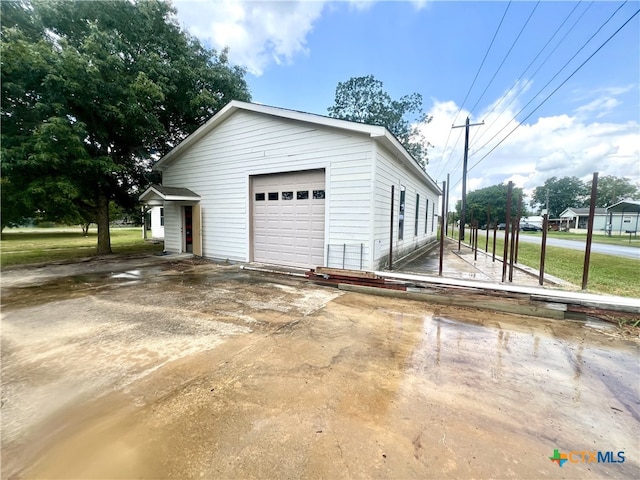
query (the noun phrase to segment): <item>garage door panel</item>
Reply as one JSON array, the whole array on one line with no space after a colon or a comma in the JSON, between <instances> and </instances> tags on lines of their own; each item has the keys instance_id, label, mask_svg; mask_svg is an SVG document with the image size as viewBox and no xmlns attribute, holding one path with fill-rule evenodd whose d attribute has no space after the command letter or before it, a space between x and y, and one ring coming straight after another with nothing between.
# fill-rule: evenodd
<instances>
[{"instance_id":1,"label":"garage door panel","mask_svg":"<svg viewBox=\"0 0 640 480\"><path fill-rule=\"evenodd\" d=\"M325 176L323 170L292 172L252 177L253 225L253 261L305 267L322 265L324 260L325 199L323 194L316 193L325 189ZM269 192L275 199L277 194L277 200L269 200Z\"/></svg>"}]
</instances>

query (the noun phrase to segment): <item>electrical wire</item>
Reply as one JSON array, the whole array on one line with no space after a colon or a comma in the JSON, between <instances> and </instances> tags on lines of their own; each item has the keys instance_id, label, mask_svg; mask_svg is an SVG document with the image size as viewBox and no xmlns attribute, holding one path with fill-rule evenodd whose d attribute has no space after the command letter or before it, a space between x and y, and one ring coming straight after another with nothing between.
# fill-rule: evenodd
<instances>
[{"instance_id":1,"label":"electrical wire","mask_svg":"<svg viewBox=\"0 0 640 480\"><path fill-rule=\"evenodd\" d=\"M472 113L484 96L490 86L493 82L499 72L502 68L505 62L509 56L534 14L540 4L540 0L538 1L529 15L523 26L521 27L520 31L512 43L511 46L505 55L492 77L488 83L480 96L476 102L470 110Z\"/></svg>"},{"instance_id":2,"label":"electrical wire","mask_svg":"<svg viewBox=\"0 0 640 480\"><path fill-rule=\"evenodd\" d=\"M516 120L519 115L548 87L550 83L558 77L558 76L575 58L591 41L602 29L606 24L610 22L617 13L629 0L625 0L610 16L598 29L595 33L590 36L589 38L563 66L529 101L525 106L521 108L505 126L497 132L486 142L472 153L473 156L486 147L493 140L508 127L511 122Z\"/></svg>"},{"instance_id":3,"label":"electrical wire","mask_svg":"<svg viewBox=\"0 0 640 480\"><path fill-rule=\"evenodd\" d=\"M593 4L595 0L592 0L586 8L565 34L555 47L540 65L530 78L528 82L519 83L531 67L549 45L555 37L561 30L580 5L580 3L576 3L574 7L565 18L542 48L538 52L534 58L514 82L511 88L503 95L501 100L495 103L491 109L483 115L486 118L498 108L509 96L516 86L520 84L520 87L511 98L498 115L485 129L477 129L474 133L469 145L483 138L484 132L491 131L491 127L496 123L498 119L508 108L523 90L535 76L540 69L574 28Z\"/></svg>"},{"instance_id":4,"label":"electrical wire","mask_svg":"<svg viewBox=\"0 0 640 480\"><path fill-rule=\"evenodd\" d=\"M490 154L501 144L545 103L564 85L592 58L630 22L634 18L640 13L640 8L633 15L610 36L585 60L558 86L533 110L519 123L498 143L486 154L469 168L468 171L470 171L474 168Z\"/></svg>"},{"instance_id":5,"label":"electrical wire","mask_svg":"<svg viewBox=\"0 0 640 480\"><path fill-rule=\"evenodd\" d=\"M464 106L483 66L492 47L513 0L510 0L497 27L489 46L479 67L460 107L454 118L454 125ZM446 162L441 162L437 171L434 177L437 178L437 174L442 170L443 165L447 164L450 161L451 153ZM451 130L449 130L443 151L443 155L445 154L451 134ZM454 149L458 142L456 141Z\"/></svg>"}]
</instances>

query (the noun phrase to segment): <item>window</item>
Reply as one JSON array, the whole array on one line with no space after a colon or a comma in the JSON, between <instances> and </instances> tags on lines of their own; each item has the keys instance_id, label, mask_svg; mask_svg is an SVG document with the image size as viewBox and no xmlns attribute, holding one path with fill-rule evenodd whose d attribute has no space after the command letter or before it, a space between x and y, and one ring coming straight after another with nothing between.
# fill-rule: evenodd
<instances>
[{"instance_id":1,"label":"window","mask_svg":"<svg viewBox=\"0 0 640 480\"><path fill-rule=\"evenodd\" d=\"M403 239L404 222L405 206L405 187L401 186L400 197L400 209L399 216L398 235L398 239L401 240Z\"/></svg>"},{"instance_id":2,"label":"window","mask_svg":"<svg viewBox=\"0 0 640 480\"><path fill-rule=\"evenodd\" d=\"M435 218L436 217L435 210L435 202L432 206L432 221L431 232L435 231L434 230Z\"/></svg>"},{"instance_id":3,"label":"window","mask_svg":"<svg viewBox=\"0 0 640 480\"><path fill-rule=\"evenodd\" d=\"M420 195L416 194L416 202L415 219L414 232L414 236L417 236L418 234L419 212Z\"/></svg>"},{"instance_id":4,"label":"window","mask_svg":"<svg viewBox=\"0 0 640 480\"><path fill-rule=\"evenodd\" d=\"M297 199L300 200L305 200L309 198L309 191L297 191Z\"/></svg>"},{"instance_id":5,"label":"window","mask_svg":"<svg viewBox=\"0 0 640 480\"><path fill-rule=\"evenodd\" d=\"M282 192L282 200L293 200L293 192L291 191L287 192Z\"/></svg>"},{"instance_id":6,"label":"window","mask_svg":"<svg viewBox=\"0 0 640 480\"><path fill-rule=\"evenodd\" d=\"M428 224L429 208L429 201L427 197L426 201L425 214L425 220L424 233L427 234Z\"/></svg>"},{"instance_id":7,"label":"window","mask_svg":"<svg viewBox=\"0 0 640 480\"><path fill-rule=\"evenodd\" d=\"M313 190L313 198L316 199L325 199L325 190Z\"/></svg>"},{"instance_id":8,"label":"window","mask_svg":"<svg viewBox=\"0 0 640 480\"><path fill-rule=\"evenodd\" d=\"M162 206L160 209L160 226L164 226L164 209Z\"/></svg>"},{"instance_id":9,"label":"window","mask_svg":"<svg viewBox=\"0 0 640 480\"><path fill-rule=\"evenodd\" d=\"M279 196L279 192L269 192L268 195L268 200L278 200Z\"/></svg>"},{"instance_id":10,"label":"window","mask_svg":"<svg viewBox=\"0 0 640 480\"><path fill-rule=\"evenodd\" d=\"M258 201L264 201L265 199L265 193L256 193L255 196L255 200Z\"/></svg>"}]
</instances>

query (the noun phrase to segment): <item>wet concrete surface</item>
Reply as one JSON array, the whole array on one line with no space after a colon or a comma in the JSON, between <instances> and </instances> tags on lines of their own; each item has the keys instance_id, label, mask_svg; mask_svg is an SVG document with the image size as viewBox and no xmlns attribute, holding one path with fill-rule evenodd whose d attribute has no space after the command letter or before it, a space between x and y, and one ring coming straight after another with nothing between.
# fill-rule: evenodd
<instances>
[{"instance_id":1,"label":"wet concrete surface","mask_svg":"<svg viewBox=\"0 0 640 480\"><path fill-rule=\"evenodd\" d=\"M442 276L446 278L453 278L485 282L502 283L503 273L502 252L497 252L494 259L490 245L488 253L484 253L484 244L479 246L477 253L468 245L446 238L444 248ZM396 272L437 276L439 272L439 245L424 254L395 268ZM511 280L509 280L509 268L508 264L504 283L509 284L529 286L539 286L539 271L535 269L515 262L511 274ZM544 274L544 285L567 290L578 290L580 287L548 274Z\"/></svg>"},{"instance_id":2,"label":"wet concrete surface","mask_svg":"<svg viewBox=\"0 0 640 480\"><path fill-rule=\"evenodd\" d=\"M613 328L598 331L583 323L552 321L344 292L294 278L243 271L236 267L189 260L164 260L141 267L77 268L67 277L36 276L25 270L28 282L2 277L2 478L634 478L640 471L640 351L637 338L621 338ZM625 463L567 463L561 468L549 459L554 451L624 451Z\"/></svg>"}]
</instances>

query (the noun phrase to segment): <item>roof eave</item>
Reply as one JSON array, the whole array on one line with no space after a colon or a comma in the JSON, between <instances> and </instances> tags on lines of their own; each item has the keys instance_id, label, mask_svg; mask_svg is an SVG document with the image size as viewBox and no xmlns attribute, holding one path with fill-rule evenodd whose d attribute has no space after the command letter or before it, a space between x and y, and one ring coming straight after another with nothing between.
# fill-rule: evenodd
<instances>
[{"instance_id":1,"label":"roof eave","mask_svg":"<svg viewBox=\"0 0 640 480\"><path fill-rule=\"evenodd\" d=\"M423 177L432 188L436 191L438 195L442 195L442 191L437 184L406 150L402 144L384 127L379 127L383 129L382 134L371 134L371 138L375 140L380 141L389 149L398 153L397 158L417 174Z\"/></svg>"}]
</instances>

